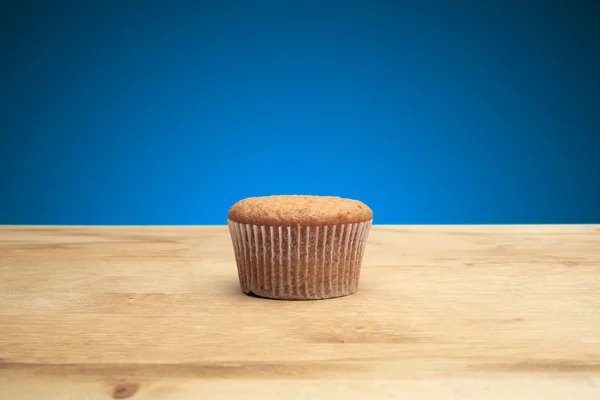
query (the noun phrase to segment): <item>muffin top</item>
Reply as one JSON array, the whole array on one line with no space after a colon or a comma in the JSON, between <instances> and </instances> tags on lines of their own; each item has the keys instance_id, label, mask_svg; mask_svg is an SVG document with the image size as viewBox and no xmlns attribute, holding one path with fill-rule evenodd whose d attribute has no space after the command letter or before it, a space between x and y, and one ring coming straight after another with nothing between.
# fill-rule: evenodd
<instances>
[{"instance_id":1,"label":"muffin top","mask_svg":"<svg viewBox=\"0 0 600 400\"><path fill-rule=\"evenodd\" d=\"M261 225L286 226L310 226L343 224L365 222L373 219L373 213L371 209L360 201L338 197L328 196L286 195L276 195L272 196L254 197L244 199L231 206L227 217L233 222Z\"/></svg>"}]
</instances>

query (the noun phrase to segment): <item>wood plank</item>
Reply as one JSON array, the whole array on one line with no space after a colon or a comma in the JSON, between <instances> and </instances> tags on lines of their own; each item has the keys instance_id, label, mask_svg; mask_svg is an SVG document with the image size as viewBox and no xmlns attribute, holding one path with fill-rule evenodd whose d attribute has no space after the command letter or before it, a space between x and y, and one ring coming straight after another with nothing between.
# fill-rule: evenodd
<instances>
[{"instance_id":1,"label":"wood plank","mask_svg":"<svg viewBox=\"0 0 600 400\"><path fill-rule=\"evenodd\" d=\"M74 398L107 399L127 396L138 399L203 398L302 398L383 396L431 399L438 398L600 398L600 225L488 226L374 226L367 248L358 292L352 296L321 301L275 301L246 296L240 292L227 227L0 227L0 399Z\"/></svg>"}]
</instances>

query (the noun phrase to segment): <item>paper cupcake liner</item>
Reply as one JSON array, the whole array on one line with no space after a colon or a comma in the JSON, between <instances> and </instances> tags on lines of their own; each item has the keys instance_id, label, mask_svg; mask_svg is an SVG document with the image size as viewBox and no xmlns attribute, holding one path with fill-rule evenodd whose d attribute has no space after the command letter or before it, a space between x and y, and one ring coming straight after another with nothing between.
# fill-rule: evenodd
<instances>
[{"instance_id":1,"label":"paper cupcake liner","mask_svg":"<svg viewBox=\"0 0 600 400\"><path fill-rule=\"evenodd\" d=\"M293 227L289 226L264 226L238 223L228 220L235 256L241 289L246 295L251 293L263 297L281 299L321 299L344 296L354 293L357 289L365 246L372 221L341 225Z\"/></svg>"}]
</instances>

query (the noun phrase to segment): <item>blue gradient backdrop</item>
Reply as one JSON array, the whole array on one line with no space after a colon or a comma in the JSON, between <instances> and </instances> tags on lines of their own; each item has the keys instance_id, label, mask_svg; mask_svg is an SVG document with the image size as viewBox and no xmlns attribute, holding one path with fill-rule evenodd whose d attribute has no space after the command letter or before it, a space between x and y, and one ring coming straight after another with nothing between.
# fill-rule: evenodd
<instances>
[{"instance_id":1,"label":"blue gradient backdrop","mask_svg":"<svg viewBox=\"0 0 600 400\"><path fill-rule=\"evenodd\" d=\"M375 210L375 223L600 223L600 3L592 1L292 1L23 1L0 2L1 55L0 72L0 224L225 224L227 209L241 197L278 193L332 194L362 199Z\"/></svg>"}]
</instances>

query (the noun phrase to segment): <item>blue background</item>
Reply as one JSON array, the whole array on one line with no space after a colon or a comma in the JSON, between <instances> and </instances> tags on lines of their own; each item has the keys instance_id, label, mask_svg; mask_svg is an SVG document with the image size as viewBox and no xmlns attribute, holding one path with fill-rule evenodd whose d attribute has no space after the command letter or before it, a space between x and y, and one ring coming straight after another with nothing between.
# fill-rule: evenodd
<instances>
[{"instance_id":1,"label":"blue background","mask_svg":"<svg viewBox=\"0 0 600 400\"><path fill-rule=\"evenodd\" d=\"M225 224L227 209L242 197L281 193L331 194L361 199L375 210L375 223L600 223L600 15L598 2L590 1L280 1L104 1L5 1L1 2L0 125L0 224Z\"/></svg>"}]
</instances>

